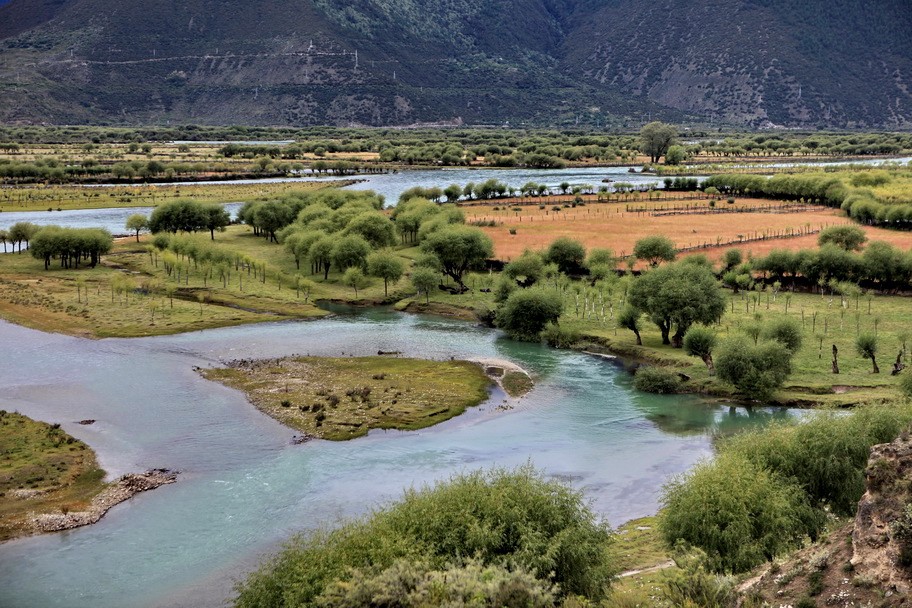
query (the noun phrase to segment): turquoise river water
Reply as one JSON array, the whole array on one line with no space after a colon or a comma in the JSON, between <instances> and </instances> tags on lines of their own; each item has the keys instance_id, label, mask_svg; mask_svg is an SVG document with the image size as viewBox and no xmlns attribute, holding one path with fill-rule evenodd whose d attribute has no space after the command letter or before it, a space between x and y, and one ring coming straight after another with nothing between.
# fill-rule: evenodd
<instances>
[{"instance_id":1,"label":"turquoise river water","mask_svg":"<svg viewBox=\"0 0 912 608\"><path fill-rule=\"evenodd\" d=\"M97 525L0 544L0 607L77 607L220 606L231 596L233 584L293 533L365 512L373 506L399 496L402 490L464 471L494 465L510 467L528 462L584 491L596 510L613 525L655 512L662 483L709 454L712 435L788 414L709 405L691 397L662 397L634 392L629 375L612 362L584 354L511 341L497 331L443 318L374 310L340 314L321 321L267 323L163 337L93 341L37 332L0 321L0 344L5 355L0 380L0 408L56 423L95 448L109 477L159 466L183 471L177 483L137 496L111 510ZM316 441L294 446L291 431L256 411L240 392L203 380L194 369L232 359L304 354L344 356L375 354L379 349L438 359L480 356L508 359L530 370L539 379L536 388L525 398L503 409L505 395L495 389L488 402L449 422L418 432L373 432L365 438L339 443ZM81 419L97 419L91 427L75 424Z\"/></svg>"}]
</instances>

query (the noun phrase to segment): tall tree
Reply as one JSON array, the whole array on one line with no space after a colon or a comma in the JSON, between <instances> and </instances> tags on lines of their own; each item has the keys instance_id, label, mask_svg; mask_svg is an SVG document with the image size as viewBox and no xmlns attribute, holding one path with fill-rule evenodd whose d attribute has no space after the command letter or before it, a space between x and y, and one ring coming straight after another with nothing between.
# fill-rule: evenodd
<instances>
[{"instance_id":1,"label":"tall tree","mask_svg":"<svg viewBox=\"0 0 912 608\"><path fill-rule=\"evenodd\" d=\"M628 300L630 304L646 313L661 331L663 344L671 344L677 348L682 348L684 335L694 323L713 324L721 318L725 309L725 302L712 271L701 265L676 263L652 269L635 281L631 287ZM668 339L673 328L675 332L672 339Z\"/></svg>"},{"instance_id":2,"label":"tall tree","mask_svg":"<svg viewBox=\"0 0 912 608\"><path fill-rule=\"evenodd\" d=\"M388 286L389 282L396 282L401 278L404 271L404 265L401 259L390 251L379 251L370 254L367 258L367 263L368 273L373 276L383 279L384 283L384 295L388 297Z\"/></svg>"},{"instance_id":3,"label":"tall tree","mask_svg":"<svg viewBox=\"0 0 912 608\"><path fill-rule=\"evenodd\" d=\"M649 123L642 128L640 134L643 152L650 157L652 163L657 163L661 156L665 155L671 145L677 143L677 130L675 126L655 121Z\"/></svg>"},{"instance_id":4,"label":"tall tree","mask_svg":"<svg viewBox=\"0 0 912 608\"><path fill-rule=\"evenodd\" d=\"M133 214L128 217L125 226L126 230L135 231L136 241L139 241L139 232L148 228L148 218L143 214Z\"/></svg>"},{"instance_id":5,"label":"tall tree","mask_svg":"<svg viewBox=\"0 0 912 608\"><path fill-rule=\"evenodd\" d=\"M214 232L217 230L224 231L224 228L230 224L231 220L229 212L221 205L217 204L203 205L203 211L205 215L205 228L210 231L211 240L214 240Z\"/></svg>"},{"instance_id":6,"label":"tall tree","mask_svg":"<svg viewBox=\"0 0 912 608\"><path fill-rule=\"evenodd\" d=\"M649 262L652 267L656 266L663 261L673 261L676 256L676 251L673 243L668 237L657 235L653 235L637 240L634 246L633 252L636 259L644 260Z\"/></svg>"},{"instance_id":7,"label":"tall tree","mask_svg":"<svg viewBox=\"0 0 912 608\"><path fill-rule=\"evenodd\" d=\"M454 280L463 292L468 290L461 279L467 270L481 263L493 254L493 244L491 239L483 232L477 228L457 225L448 225L430 234L421 245L421 250L426 253L435 255L440 261L443 272Z\"/></svg>"}]
</instances>

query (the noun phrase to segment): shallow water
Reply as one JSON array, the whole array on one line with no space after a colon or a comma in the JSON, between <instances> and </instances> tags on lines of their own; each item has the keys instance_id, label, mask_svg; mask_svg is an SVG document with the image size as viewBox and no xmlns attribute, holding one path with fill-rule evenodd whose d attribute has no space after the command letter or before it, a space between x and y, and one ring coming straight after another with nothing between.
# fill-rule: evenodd
<instances>
[{"instance_id":1,"label":"shallow water","mask_svg":"<svg viewBox=\"0 0 912 608\"><path fill-rule=\"evenodd\" d=\"M114 508L99 524L67 532L20 540L0 546L0 607L220 606L231 593L232 581L254 566L259 558L293 533L359 513L399 495L403 488L444 478L454 472L495 465L510 467L529 462L583 490L612 525L655 512L661 483L709 453L712 433L741 428L785 413L710 406L690 397L661 397L633 392L629 376L610 362L583 354L510 341L495 331L452 320L375 310L317 321L261 324L164 337L91 341L41 333L0 322L0 342L7 354L0 380L0 407L57 423L98 450L102 465L112 476L159 466L183 471L177 483L138 496ZM505 396L498 392L485 404L441 425L416 432L373 431L368 437L341 443L314 441L300 446L289 443L293 432L256 411L239 392L204 380L192 368L230 359L298 354L369 355L380 349L433 358L484 356L513 360L538 376L537 387L512 410L498 409ZM79 426L74 420L98 419L95 425Z\"/></svg>"},{"instance_id":2,"label":"shallow water","mask_svg":"<svg viewBox=\"0 0 912 608\"><path fill-rule=\"evenodd\" d=\"M455 182L463 187L470 182L481 183L488 179L495 178L511 186L520 187L530 181L546 184L556 189L562 181L575 185L592 185L598 188L603 178L623 182L640 184L662 182L654 175L627 172L628 167L610 168L549 170L499 169L454 169L402 171L395 173L353 177L362 181L349 187L354 190L372 190L383 195L388 206L397 204L401 192L413 187L445 187ZM126 219L134 213L151 214L152 207L114 208L110 209L24 212L7 211L0 213L0 229L7 229L17 222L27 221L41 225L53 224L74 227L105 227L113 233L124 233ZM230 184L324 181L341 179L337 177L295 177L257 180L240 180L229 182L201 182L221 185ZM241 203L231 203L225 206L234 216Z\"/></svg>"}]
</instances>

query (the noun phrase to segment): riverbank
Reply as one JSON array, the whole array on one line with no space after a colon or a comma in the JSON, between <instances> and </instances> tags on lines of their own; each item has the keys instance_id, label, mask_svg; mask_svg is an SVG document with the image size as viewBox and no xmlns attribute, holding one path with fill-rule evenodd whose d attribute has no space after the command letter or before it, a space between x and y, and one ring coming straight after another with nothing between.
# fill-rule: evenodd
<instances>
[{"instance_id":1,"label":"riverbank","mask_svg":"<svg viewBox=\"0 0 912 608\"><path fill-rule=\"evenodd\" d=\"M165 469L152 469L144 473L124 475L109 485L99 494L93 498L88 508L76 512L42 513L35 515L28 520L29 529L34 533L43 533L67 530L95 523L101 519L110 509L140 493L176 482L179 473Z\"/></svg>"},{"instance_id":2,"label":"riverbank","mask_svg":"<svg viewBox=\"0 0 912 608\"><path fill-rule=\"evenodd\" d=\"M159 184L147 183L139 184L131 183L100 185L84 185L36 186L13 188L0 188L0 212L48 212L93 209L153 207L178 198L191 198L202 203L222 203L239 202L264 197L278 197L289 192L333 187L340 188L356 184L360 179L339 179L330 181L266 181L251 183L235 183L228 181L217 183L167 183Z\"/></svg>"},{"instance_id":3,"label":"riverbank","mask_svg":"<svg viewBox=\"0 0 912 608\"><path fill-rule=\"evenodd\" d=\"M59 425L33 420L20 414L0 410L0 442L3 458L0 464L0 542L20 537L75 528L97 522L113 507L137 494L175 481L177 473L158 469L135 475L124 475L108 485L104 481L105 474L98 466L94 450L62 430ZM95 420L83 420L80 424L93 424Z\"/></svg>"}]
</instances>

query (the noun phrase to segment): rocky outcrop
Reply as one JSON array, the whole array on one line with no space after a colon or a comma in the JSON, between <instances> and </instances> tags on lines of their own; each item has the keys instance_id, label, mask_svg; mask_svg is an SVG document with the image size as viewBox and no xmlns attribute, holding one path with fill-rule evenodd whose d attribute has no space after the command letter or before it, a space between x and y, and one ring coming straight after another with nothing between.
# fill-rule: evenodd
<instances>
[{"instance_id":1,"label":"rocky outcrop","mask_svg":"<svg viewBox=\"0 0 912 608\"><path fill-rule=\"evenodd\" d=\"M877 445L872 448L866 474L866 492L860 500L852 535L853 551L851 562L857 571L863 572L872 582L890 591L906 593L912 588L912 560L912 540L903 529L903 524L910 525L912 521L906 522L906 505L910 504L909 481L912 477L912 437L905 433L892 443Z\"/></svg>"},{"instance_id":2,"label":"rocky outcrop","mask_svg":"<svg viewBox=\"0 0 912 608\"><path fill-rule=\"evenodd\" d=\"M87 510L78 512L39 514L31 518L29 522L34 532L50 532L71 529L94 523L101 519L109 509L139 493L157 488L163 485L176 482L178 472L165 469L153 469L141 474L126 474L111 484L95 497Z\"/></svg>"}]
</instances>

